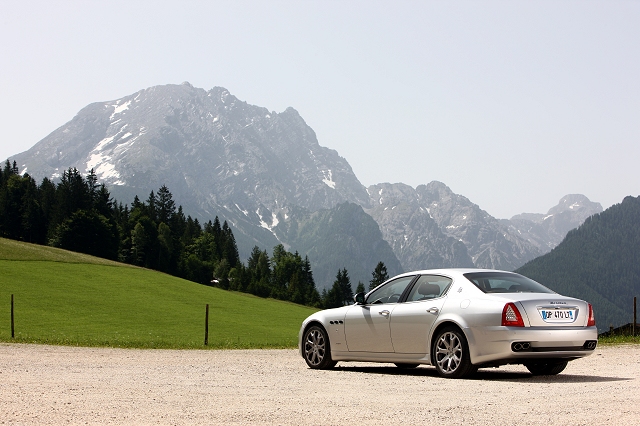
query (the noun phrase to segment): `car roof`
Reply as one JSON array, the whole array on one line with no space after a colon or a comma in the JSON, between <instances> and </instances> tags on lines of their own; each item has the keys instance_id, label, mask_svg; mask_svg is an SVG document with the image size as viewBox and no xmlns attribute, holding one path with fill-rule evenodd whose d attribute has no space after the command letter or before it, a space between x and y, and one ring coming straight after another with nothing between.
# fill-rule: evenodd
<instances>
[{"instance_id":1,"label":"car roof","mask_svg":"<svg viewBox=\"0 0 640 426\"><path fill-rule=\"evenodd\" d=\"M515 273L507 271L491 269L469 268L442 268L438 269L434 269L416 270L399 274L392 278L413 275L432 275L450 275L459 276L468 273L486 272L509 273Z\"/></svg>"}]
</instances>

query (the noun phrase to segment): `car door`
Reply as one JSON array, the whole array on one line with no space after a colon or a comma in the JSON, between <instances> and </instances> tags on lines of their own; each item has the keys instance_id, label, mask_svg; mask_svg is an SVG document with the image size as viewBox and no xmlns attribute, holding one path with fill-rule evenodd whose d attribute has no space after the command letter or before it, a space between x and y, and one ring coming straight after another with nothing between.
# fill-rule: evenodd
<instances>
[{"instance_id":1,"label":"car door","mask_svg":"<svg viewBox=\"0 0 640 426\"><path fill-rule=\"evenodd\" d=\"M415 276L408 276L399 278L384 284L368 295L365 305L353 305L347 312L345 316L345 334L348 352L384 352L393 353L390 330L389 319L403 294L409 287Z\"/></svg>"},{"instance_id":2,"label":"car door","mask_svg":"<svg viewBox=\"0 0 640 426\"><path fill-rule=\"evenodd\" d=\"M446 294L452 282L450 278L433 275L422 275L414 284L404 303L396 304L389 319L392 344L395 353L418 354L427 354L429 346L428 341L433 324L438 317L446 299Z\"/></svg>"}]
</instances>

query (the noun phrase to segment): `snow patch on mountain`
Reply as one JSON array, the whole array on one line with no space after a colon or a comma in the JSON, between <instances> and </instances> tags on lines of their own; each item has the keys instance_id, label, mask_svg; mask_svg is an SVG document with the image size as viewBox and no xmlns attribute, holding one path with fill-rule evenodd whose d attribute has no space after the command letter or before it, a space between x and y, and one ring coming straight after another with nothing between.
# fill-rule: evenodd
<instances>
[{"instance_id":1,"label":"snow patch on mountain","mask_svg":"<svg viewBox=\"0 0 640 426\"><path fill-rule=\"evenodd\" d=\"M274 212L272 215L272 223L271 225L266 222L265 221L263 217L260 213L260 208L255 211L259 218L260 226L272 232L273 232L272 228L277 225L278 221L276 216ZM275 225L274 224L275 221Z\"/></svg>"},{"instance_id":2,"label":"snow patch on mountain","mask_svg":"<svg viewBox=\"0 0 640 426\"><path fill-rule=\"evenodd\" d=\"M110 117L110 121L111 119L112 121L116 114L119 114L128 109L130 104L131 104L131 101L128 101L121 105L112 105L114 108L114 110Z\"/></svg>"},{"instance_id":3,"label":"snow patch on mountain","mask_svg":"<svg viewBox=\"0 0 640 426\"><path fill-rule=\"evenodd\" d=\"M332 172L333 171L330 170L326 171L322 171L322 173L324 177L322 181L324 183L328 186L333 189L335 189L336 185L336 184L333 180L332 176Z\"/></svg>"},{"instance_id":4,"label":"snow patch on mountain","mask_svg":"<svg viewBox=\"0 0 640 426\"><path fill-rule=\"evenodd\" d=\"M266 229L269 231L280 241L280 240L274 229L279 223L276 213L272 213L271 222L271 224L268 224L264 219L260 213L260 209L256 210L256 212L259 218L259 222L261 227Z\"/></svg>"},{"instance_id":5,"label":"snow patch on mountain","mask_svg":"<svg viewBox=\"0 0 640 426\"><path fill-rule=\"evenodd\" d=\"M99 153L110 143L114 140L115 136L111 136L103 139L98 143L92 152Z\"/></svg>"},{"instance_id":6,"label":"snow patch on mountain","mask_svg":"<svg viewBox=\"0 0 640 426\"><path fill-rule=\"evenodd\" d=\"M235 204L235 205L239 211L241 211L244 215L248 217L249 216L249 212L245 209L243 209L237 204Z\"/></svg>"}]
</instances>

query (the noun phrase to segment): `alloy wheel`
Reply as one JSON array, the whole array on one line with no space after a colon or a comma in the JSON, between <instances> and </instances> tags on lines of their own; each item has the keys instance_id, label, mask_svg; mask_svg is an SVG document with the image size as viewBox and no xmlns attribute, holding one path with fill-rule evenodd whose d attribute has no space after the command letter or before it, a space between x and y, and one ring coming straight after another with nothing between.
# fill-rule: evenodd
<instances>
[{"instance_id":1,"label":"alloy wheel","mask_svg":"<svg viewBox=\"0 0 640 426\"><path fill-rule=\"evenodd\" d=\"M441 371L446 374L450 374L456 371L461 364L463 353L463 348L462 343L457 335L450 331L441 335L437 342L436 351L436 361Z\"/></svg>"},{"instance_id":2,"label":"alloy wheel","mask_svg":"<svg viewBox=\"0 0 640 426\"><path fill-rule=\"evenodd\" d=\"M320 365L324 359L326 352L326 345L324 333L316 327L314 327L307 332L304 349L306 359L310 366L314 367Z\"/></svg>"}]
</instances>

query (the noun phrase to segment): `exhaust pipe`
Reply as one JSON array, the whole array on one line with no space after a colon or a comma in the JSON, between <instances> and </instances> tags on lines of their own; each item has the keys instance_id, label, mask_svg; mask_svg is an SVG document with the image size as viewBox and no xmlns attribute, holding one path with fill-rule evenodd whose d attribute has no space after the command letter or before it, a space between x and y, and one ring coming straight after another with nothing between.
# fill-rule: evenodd
<instances>
[{"instance_id":1,"label":"exhaust pipe","mask_svg":"<svg viewBox=\"0 0 640 426\"><path fill-rule=\"evenodd\" d=\"M531 348L531 346L529 342L513 342L511 346L512 351L516 352L527 351Z\"/></svg>"},{"instance_id":2,"label":"exhaust pipe","mask_svg":"<svg viewBox=\"0 0 640 426\"><path fill-rule=\"evenodd\" d=\"M583 348L589 350L593 350L595 349L597 345L597 341L595 340L589 340L584 343Z\"/></svg>"}]
</instances>

